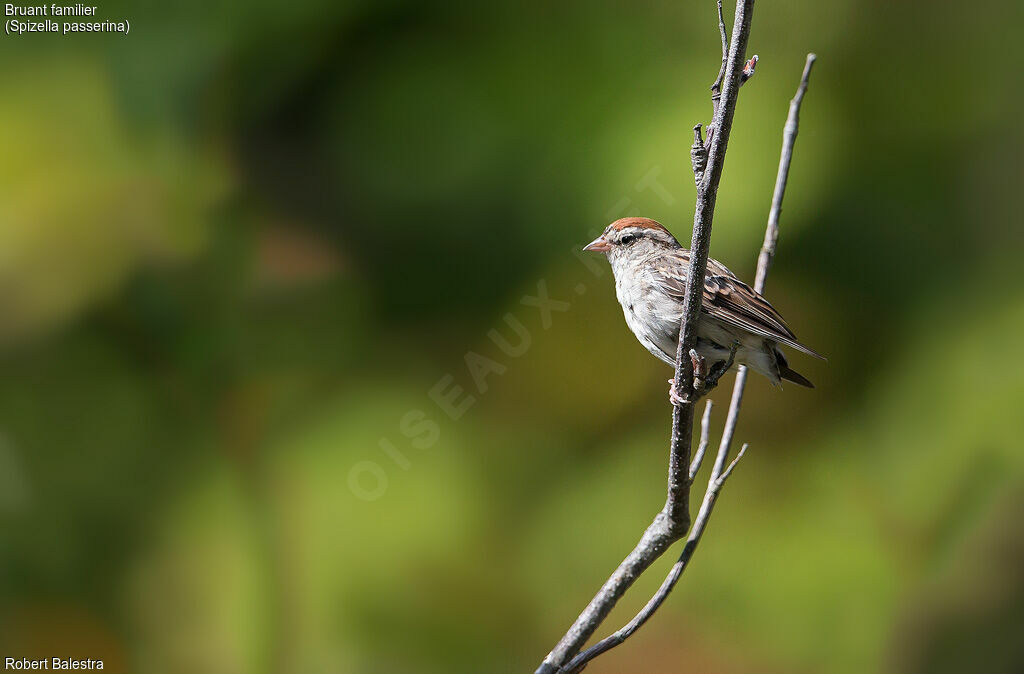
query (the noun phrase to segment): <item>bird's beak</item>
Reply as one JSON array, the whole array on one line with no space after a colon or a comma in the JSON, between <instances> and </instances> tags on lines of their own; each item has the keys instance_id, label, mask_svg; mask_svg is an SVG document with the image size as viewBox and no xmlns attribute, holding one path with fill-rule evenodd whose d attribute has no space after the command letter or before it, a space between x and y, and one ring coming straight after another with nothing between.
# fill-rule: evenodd
<instances>
[{"instance_id":1,"label":"bird's beak","mask_svg":"<svg viewBox=\"0 0 1024 674\"><path fill-rule=\"evenodd\" d=\"M607 240L602 235L583 247L583 251L600 252L606 252L610 250L611 246Z\"/></svg>"}]
</instances>

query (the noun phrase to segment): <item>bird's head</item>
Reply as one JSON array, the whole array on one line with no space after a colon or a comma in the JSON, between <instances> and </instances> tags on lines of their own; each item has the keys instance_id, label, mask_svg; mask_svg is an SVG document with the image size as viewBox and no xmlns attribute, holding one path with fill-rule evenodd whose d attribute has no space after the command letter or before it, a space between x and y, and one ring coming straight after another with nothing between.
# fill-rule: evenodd
<instances>
[{"instance_id":1,"label":"bird's head","mask_svg":"<svg viewBox=\"0 0 1024 674\"><path fill-rule=\"evenodd\" d=\"M667 229L655 220L641 217L628 217L617 220L606 227L602 234L586 246L582 250L605 253L612 262L624 257L637 258L668 250L677 249L680 245Z\"/></svg>"}]
</instances>

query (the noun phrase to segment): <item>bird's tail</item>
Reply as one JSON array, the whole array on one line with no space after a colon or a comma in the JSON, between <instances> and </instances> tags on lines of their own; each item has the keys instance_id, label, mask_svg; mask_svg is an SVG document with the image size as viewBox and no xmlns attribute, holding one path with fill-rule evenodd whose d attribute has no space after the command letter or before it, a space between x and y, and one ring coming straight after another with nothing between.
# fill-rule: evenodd
<instances>
[{"instance_id":1,"label":"bird's tail","mask_svg":"<svg viewBox=\"0 0 1024 674\"><path fill-rule=\"evenodd\" d=\"M815 388L813 383L802 375L790 368L786 365L781 363L779 365L779 374L782 379L811 389Z\"/></svg>"},{"instance_id":2,"label":"bird's tail","mask_svg":"<svg viewBox=\"0 0 1024 674\"><path fill-rule=\"evenodd\" d=\"M779 376L782 380L786 380L811 389L815 388L812 382L789 367L784 354L776 347L775 353Z\"/></svg>"}]
</instances>

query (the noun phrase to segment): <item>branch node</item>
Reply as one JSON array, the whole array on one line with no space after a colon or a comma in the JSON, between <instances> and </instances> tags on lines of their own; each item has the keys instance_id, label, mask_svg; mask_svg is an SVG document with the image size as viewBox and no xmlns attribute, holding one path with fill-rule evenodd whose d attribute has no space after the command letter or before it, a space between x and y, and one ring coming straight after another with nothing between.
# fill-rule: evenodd
<instances>
[{"instance_id":1,"label":"branch node","mask_svg":"<svg viewBox=\"0 0 1024 674\"><path fill-rule=\"evenodd\" d=\"M759 60L759 56L755 53L746 63L743 68L741 82L745 82L752 77L755 73L756 66Z\"/></svg>"},{"instance_id":2,"label":"branch node","mask_svg":"<svg viewBox=\"0 0 1024 674\"><path fill-rule=\"evenodd\" d=\"M717 480L716 483L718 487L722 486L731 474L733 470L744 455L749 446L748 443L744 443L737 455L730 463L726 469Z\"/></svg>"},{"instance_id":3,"label":"branch node","mask_svg":"<svg viewBox=\"0 0 1024 674\"><path fill-rule=\"evenodd\" d=\"M694 125L694 141L691 147L691 165L694 175L695 182L698 186L701 182L707 165L708 157L708 153L707 148L701 134L701 124Z\"/></svg>"}]
</instances>

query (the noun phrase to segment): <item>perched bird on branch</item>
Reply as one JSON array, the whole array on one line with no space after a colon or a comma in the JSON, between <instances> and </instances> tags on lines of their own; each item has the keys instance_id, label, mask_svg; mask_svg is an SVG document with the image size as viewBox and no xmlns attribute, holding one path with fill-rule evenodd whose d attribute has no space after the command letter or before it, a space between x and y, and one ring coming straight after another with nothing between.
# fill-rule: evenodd
<instances>
[{"instance_id":1,"label":"perched bird on branch","mask_svg":"<svg viewBox=\"0 0 1024 674\"><path fill-rule=\"evenodd\" d=\"M649 218L629 217L612 222L597 239L585 246L584 250L604 253L609 261L615 278L616 294L630 329L648 351L673 367L677 349L690 254L661 224ZM783 379L813 389L813 384L790 367L778 345L788 346L818 358L824 358L801 343L768 301L719 262L708 258L700 317L697 327L695 368L704 363L714 382L735 363L742 364L763 375L779 387ZM678 398L673 390L673 401Z\"/></svg>"}]
</instances>

